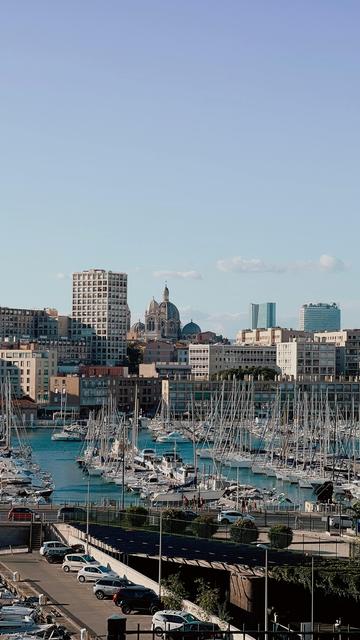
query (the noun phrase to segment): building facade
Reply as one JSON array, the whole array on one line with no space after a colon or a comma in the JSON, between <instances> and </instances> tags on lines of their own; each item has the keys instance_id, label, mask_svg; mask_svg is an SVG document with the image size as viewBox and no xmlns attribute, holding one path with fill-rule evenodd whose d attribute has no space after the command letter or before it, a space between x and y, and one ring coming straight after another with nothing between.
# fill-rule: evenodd
<instances>
[{"instance_id":1,"label":"building facade","mask_svg":"<svg viewBox=\"0 0 360 640\"><path fill-rule=\"evenodd\" d=\"M0 307L0 342L15 343L23 339L34 340L43 337L53 339L57 337L58 333L58 312L54 309L43 309L43 310Z\"/></svg>"},{"instance_id":2,"label":"building facade","mask_svg":"<svg viewBox=\"0 0 360 640\"><path fill-rule=\"evenodd\" d=\"M6 368L18 369L19 373L19 382L22 395L28 396L38 404L46 404L49 400L49 393L50 377L54 375L57 371L57 354L55 350L40 350L34 345L25 345L20 349L8 349L0 350L0 361L6 364Z\"/></svg>"},{"instance_id":3,"label":"building facade","mask_svg":"<svg viewBox=\"0 0 360 640\"><path fill-rule=\"evenodd\" d=\"M209 345L189 344L189 363L194 379L201 379L205 380L218 373L233 369L248 369L254 367L270 367L277 370L276 363L276 347L274 346L220 345Z\"/></svg>"},{"instance_id":4,"label":"building facade","mask_svg":"<svg viewBox=\"0 0 360 640\"><path fill-rule=\"evenodd\" d=\"M298 340L285 343L280 343L276 345L276 362L283 376L290 379L297 380L316 380L323 381L335 379L336 375L336 346L331 343L324 343L305 340Z\"/></svg>"},{"instance_id":5,"label":"building facade","mask_svg":"<svg viewBox=\"0 0 360 640\"><path fill-rule=\"evenodd\" d=\"M253 345L270 346L275 345L281 342L286 342L300 338L312 338L312 333L285 328L275 327L276 328L249 330L241 330L237 333L236 340L236 344L243 345Z\"/></svg>"},{"instance_id":6,"label":"building facade","mask_svg":"<svg viewBox=\"0 0 360 640\"><path fill-rule=\"evenodd\" d=\"M340 309L336 303L329 304L327 303L321 303L313 304L311 303L302 305L300 312L300 321L299 326L300 330L311 332L339 331L341 327L341 313Z\"/></svg>"},{"instance_id":7,"label":"building facade","mask_svg":"<svg viewBox=\"0 0 360 640\"><path fill-rule=\"evenodd\" d=\"M268 329L276 326L276 302L267 302L259 304L255 303L251 303L249 312L250 316L250 326L252 330L259 329Z\"/></svg>"},{"instance_id":8,"label":"building facade","mask_svg":"<svg viewBox=\"0 0 360 640\"><path fill-rule=\"evenodd\" d=\"M123 363L126 357L127 342L126 338L128 322L127 291L127 274L96 269L73 273L72 335L73 339L87 338L91 342L92 362L95 364L114 365Z\"/></svg>"},{"instance_id":9,"label":"building facade","mask_svg":"<svg viewBox=\"0 0 360 640\"><path fill-rule=\"evenodd\" d=\"M324 343L331 343L336 345L337 355L337 368L336 373L337 377L342 376L355 378L359 378L360 374L360 329L351 329L333 332L320 332L314 334L314 340Z\"/></svg>"},{"instance_id":10,"label":"building facade","mask_svg":"<svg viewBox=\"0 0 360 640\"><path fill-rule=\"evenodd\" d=\"M360 415L360 382L342 381L294 381L286 380L260 381L214 380L206 381L205 380L162 380L162 399L171 414L181 416L192 410L204 420L214 411L214 407L223 399L224 408L229 403L233 403L233 398L241 396L252 399L254 403L255 415L260 418L266 418L269 414L269 407L279 399L281 406L286 406L286 410L301 398L306 399L308 406L314 405L314 409L320 405L325 412L327 402L331 411L337 411L341 416L358 419ZM237 416L241 420L243 408L240 403L236 403L234 410L239 412Z\"/></svg>"}]
</instances>

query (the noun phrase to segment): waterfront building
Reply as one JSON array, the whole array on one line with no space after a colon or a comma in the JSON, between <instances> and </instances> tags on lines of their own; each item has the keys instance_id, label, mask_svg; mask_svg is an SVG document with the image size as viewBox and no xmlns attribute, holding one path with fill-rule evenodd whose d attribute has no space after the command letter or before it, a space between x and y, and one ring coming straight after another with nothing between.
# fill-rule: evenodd
<instances>
[{"instance_id":1,"label":"waterfront building","mask_svg":"<svg viewBox=\"0 0 360 640\"><path fill-rule=\"evenodd\" d=\"M359 418L360 388L360 382L334 380L330 381L308 380L278 380L270 381L254 380L250 381L218 380L177 380L164 379L162 383L162 400L172 415L180 416L189 411L189 407L193 407L193 411L202 419L206 420L223 398L223 404L233 401L234 397L238 398L245 389L244 397L250 397L254 399L255 416L267 419L269 408L278 398L282 407L288 407L295 398L307 396L307 403L323 401L324 408L327 402L330 410L345 418ZM235 403L234 409L235 417L241 419L243 410L240 403ZM237 411L241 412L236 416Z\"/></svg>"},{"instance_id":2,"label":"waterfront building","mask_svg":"<svg viewBox=\"0 0 360 640\"><path fill-rule=\"evenodd\" d=\"M126 338L128 318L127 295L127 274L108 271L101 269L93 269L73 274L72 338L78 339L83 337L90 340L92 353L92 362L96 364L114 365L122 363L126 357L127 342Z\"/></svg>"},{"instance_id":3,"label":"waterfront building","mask_svg":"<svg viewBox=\"0 0 360 640\"><path fill-rule=\"evenodd\" d=\"M331 343L324 343L307 340L295 340L290 342L276 344L276 362L283 376L296 380L330 380L336 376L336 346Z\"/></svg>"},{"instance_id":4,"label":"waterfront building","mask_svg":"<svg viewBox=\"0 0 360 640\"><path fill-rule=\"evenodd\" d=\"M297 330L278 327L273 327L275 328L248 330L250 329L241 330L237 333L236 340L236 344L243 345L258 345L267 346L276 345L277 343L290 341L294 339L303 338L312 338L312 333Z\"/></svg>"},{"instance_id":5,"label":"waterfront building","mask_svg":"<svg viewBox=\"0 0 360 640\"><path fill-rule=\"evenodd\" d=\"M262 304L252 303L250 305L250 326L252 330L260 328L267 329L274 327L276 327L276 304L277 303L273 302L260 303Z\"/></svg>"},{"instance_id":6,"label":"waterfront building","mask_svg":"<svg viewBox=\"0 0 360 640\"><path fill-rule=\"evenodd\" d=\"M360 376L360 329L348 329L346 330L337 331L319 332L314 334L314 340L324 343L331 343L336 345L337 359L336 375L357 378Z\"/></svg>"},{"instance_id":7,"label":"waterfront building","mask_svg":"<svg viewBox=\"0 0 360 640\"><path fill-rule=\"evenodd\" d=\"M15 343L23 339L34 340L43 337L51 339L58 337L58 323L59 319L58 312L54 309L42 309L44 310L0 307L0 342Z\"/></svg>"},{"instance_id":8,"label":"waterfront building","mask_svg":"<svg viewBox=\"0 0 360 640\"><path fill-rule=\"evenodd\" d=\"M193 375L195 379L208 379L215 374L232 369L248 369L254 367L270 367L277 370L276 363L276 346L270 346L227 345L223 344L214 345L208 344L209 345L189 344L189 363Z\"/></svg>"},{"instance_id":9,"label":"waterfront building","mask_svg":"<svg viewBox=\"0 0 360 640\"><path fill-rule=\"evenodd\" d=\"M14 372L17 367L19 373L19 383L22 396L28 396L38 404L46 404L49 399L49 385L50 377L56 373L57 369L57 354L55 349L44 350L38 349L37 345L32 344L28 345L24 345L19 349L13 349L9 348L0 350L0 362L6 363L6 367L2 365L2 371L5 372L5 380L7 377L7 369L12 369L12 376L16 377ZM18 394L18 386L16 385L16 391Z\"/></svg>"},{"instance_id":10,"label":"waterfront building","mask_svg":"<svg viewBox=\"0 0 360 640\"><path fill-rule=\"evenodd\" d=\"M181 332L180 314L176 306L169 300L169 290L167 286L165 286L163 294L163 300L160 304L153 298L150 303L148 308L145 312L145 339L164 339L176 341L180 338Z\"/></svg>"},{"instance_id":11,"label":"waterfront building","mask_svg":"<svg viewBox=\"0 0 360 640\"><path fill-rule=\"evenodd\" d=\"M341 326L341 313L340 309L336 303L329 304L327 303L319 303L315 304L311 303L302 305L300 312L300 330L312 332L339 331Z\"/></svg>"}]
</instances>

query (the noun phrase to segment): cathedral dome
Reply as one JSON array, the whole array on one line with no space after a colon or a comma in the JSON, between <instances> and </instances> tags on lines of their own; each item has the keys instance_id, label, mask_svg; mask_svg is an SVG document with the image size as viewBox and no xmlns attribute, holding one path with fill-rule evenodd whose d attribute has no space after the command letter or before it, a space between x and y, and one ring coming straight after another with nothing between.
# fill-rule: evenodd
<instances>
[{"instance_id":1,"label":"cathedral dome","mask_svg":"<svg viewBox=\"0 0 360 640\"><path fill-rule=\"evenodd\" d=\"M144 333L145 329L145 324L143 323L139 320L139 321L133 324L131 328L131 331L135 333L141 334Z\"/></svg>"},{"instance_id":2,"label":"cathedral dome","mask_svg":"<svg viewBox=\"0 0 360 640\"><path fill-rule=\"evenodd\" d=\"M164 302L162 302L159 306L160 313L164 314L168 320L174 320L179 321L180 317L179 312L177 308L172 302L168 301Z\"/></svg>"},{"instance_id":3,"label":"cathedral dome","mask_svg":"<svg viewBox=\"0 0 360 640\"><path fill-rule=\"evenodd\" d=\"M185 338L192 336L197 335L201 333L201 328L195 323L192 320L184 326L181 333L182 337Z\"/></svg>"}]
</instances>

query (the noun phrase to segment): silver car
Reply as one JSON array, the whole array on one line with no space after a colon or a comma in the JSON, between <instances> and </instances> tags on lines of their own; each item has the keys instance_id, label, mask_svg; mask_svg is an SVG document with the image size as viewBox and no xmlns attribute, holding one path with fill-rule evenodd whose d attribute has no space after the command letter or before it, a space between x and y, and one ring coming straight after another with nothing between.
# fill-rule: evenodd
<instances>
[{"instance_id":1,"label":"silver car","mask_svg":"<svg viewBox=\"0 0 360 640\"><path fill-rule=\"evenodd\" d=\"M93 587L93 592L98 599L101 600L105 598L111 598L121 588L129 586L136 586L133 582L129 581L126 577L122 578L107 578L105 577L98 580Z\"/></svg>"}]
</instances>

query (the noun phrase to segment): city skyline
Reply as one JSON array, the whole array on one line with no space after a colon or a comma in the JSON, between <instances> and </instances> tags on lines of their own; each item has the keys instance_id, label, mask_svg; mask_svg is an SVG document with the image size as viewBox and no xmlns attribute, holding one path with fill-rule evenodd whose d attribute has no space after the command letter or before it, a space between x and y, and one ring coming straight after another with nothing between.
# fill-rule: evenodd
<instances>
[{"instance_id":1,"label":"city skyline","mask_svg":"<svg viewBox=\"0 0 360 640\"><path fill-rule=\"evenodd\" d=\"M12 273L0 282L0 305L12 307L56 307L65 314L71 311L71 272L97 267L129 274L129 303L134 321L142 317L151 297L159 295L166 279L184 323L192 318L204 329L211 328L230 337L248 324L248 304L253 300L276 300L279 325L298 327L298 307L307 302L338 302L342 309L342 327L360 327L360 298L355 284L360 276L357 242L359 189L356 170L359 141L359 50L357 29L360 7L351 1L344 7L335 2L319 3L305 9L301 2L227 2L227 12L217 2L171 5L165 2L107 3L106 10L96 2L49 6L41 0L34 5L3 6L0 30L0 70L3 80L0 90L1 167L2 183L1 216L5 231L0 263L3 274Z\"/></svg>"}]
</instances>

